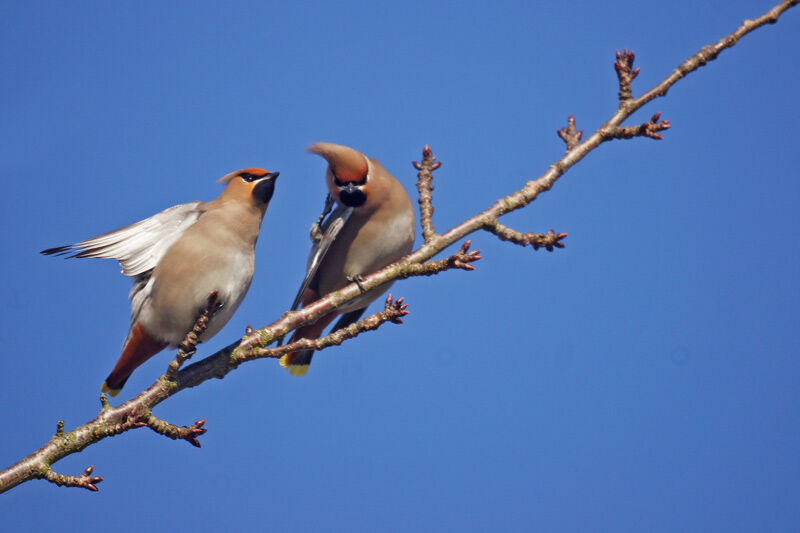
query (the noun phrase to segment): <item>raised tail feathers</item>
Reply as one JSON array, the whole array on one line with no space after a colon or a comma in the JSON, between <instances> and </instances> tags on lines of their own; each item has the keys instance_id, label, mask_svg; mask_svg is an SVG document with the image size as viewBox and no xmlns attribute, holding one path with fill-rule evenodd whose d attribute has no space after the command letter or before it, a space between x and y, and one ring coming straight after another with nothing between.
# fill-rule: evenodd
<instances>
[{"instance_id":1,"label":"raised tail feathers","mask_svg":"<svg viewBox=\"0 0 800 533\"><path fill-rule=\"evenodd\" d=\"M128 379L135 369L166 347L167 343L154 338L147 333L137 322L133 327L120 357L115 366L102 385L101 390L115 397L121 390Z\"/></svg>"},{"instance_id":2,"label":"raised tail feathers","mask_svg":"<svg viewBox=\"0 0 800 533\"><path fill-rule=\"evenodd\" d=\"M290 371L291 375L298 377L306 375L312 358L314 350L303 350L284 354L280 359L280 365ZM319 338L322 332L329 323L337 316L335 312L322 317L317 322L303 326L296 330L289 341L290 344L304 338L313 339Z\"/></svg>"}]
</instances>

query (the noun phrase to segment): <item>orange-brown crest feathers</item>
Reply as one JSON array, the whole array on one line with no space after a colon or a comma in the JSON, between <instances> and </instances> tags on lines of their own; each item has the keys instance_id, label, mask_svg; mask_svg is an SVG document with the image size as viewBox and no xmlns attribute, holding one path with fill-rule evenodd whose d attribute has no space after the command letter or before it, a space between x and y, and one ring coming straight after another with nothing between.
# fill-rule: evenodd
<instances>
[{"instance_id":1,"label":"orange-brown crest feathers","mask_svg":"<svg viewBox=\"0 0 800 533\"><path fill-rule=\"evenodd\" d=\"M322 142L318 142L309 147L308 151L319 155L326 159L334 174L338 179L345 182L350 181L360 182L366 177L368 169L367 160L365 156L360 152L346 146L330 143Z\"/></svg>"},{"instance_id":2,"label":"orange-brown crest feathers","mask_svg":"<svg viewBox=\"0 0 800 533\"><path fill-rule=\"evenodd\" d=\"M261 168L253 167L239 170L228 174L217 180L221 183L227 183L239 175L247 173L262 177L270 172Z\"/></svg>"}]
</instances>

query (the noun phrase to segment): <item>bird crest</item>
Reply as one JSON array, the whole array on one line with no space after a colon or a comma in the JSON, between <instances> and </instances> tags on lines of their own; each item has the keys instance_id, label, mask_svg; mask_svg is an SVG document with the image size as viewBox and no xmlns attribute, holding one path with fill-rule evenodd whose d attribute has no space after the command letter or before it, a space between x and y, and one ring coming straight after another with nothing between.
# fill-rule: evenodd
<instances>
[{"instance_id":1,"label":"bird crest","mask_svg":"<svg viewBox=\"0 0 800 533\"><path fill-rule=\"evenodd\" d=\"M368 171L367 158L360 152L349 147L332 143L318 142L308 148L308 152L315 153L326 159L335 177L344 182L362 182L366 176Z\"/></svg>"}]
</instances>

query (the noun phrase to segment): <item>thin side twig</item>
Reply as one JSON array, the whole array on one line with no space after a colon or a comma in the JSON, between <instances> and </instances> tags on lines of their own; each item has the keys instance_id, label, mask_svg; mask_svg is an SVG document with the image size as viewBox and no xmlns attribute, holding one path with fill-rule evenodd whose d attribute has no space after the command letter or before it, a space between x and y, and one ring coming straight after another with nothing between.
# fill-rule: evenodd
<instances>
[{"instance_id":1,"label":"thin side twig","mask_svg":"<svg viewBox=\"0 0 800 533\"><path fill-rule=\"evenodd\" d=\"M634 52L630 51L626 48L622 53L618 50L616 53L616 59L614 67L618 77L619 87L619 95L620 106L632 99L632 82L640 72L640 68L632 68L635 56Z\"/></svg>"},{"instance_id":2,"label":"thin side twig","mask_svg":"<svg viewBox=\"0 0 800 533\"><path fill-rule=\"evenodd\" d=\"M94 465L90 465L80 476L75 476L59 474L50 469L46 469L42 477L44 479L59 486L75 487L82 488L95 492L99 490L95 485L105 480L101 477L97 476L92 476Z\"/></svg>"},{"instance_id":3,"label":"thin side twig","mask_svg":"<svg viewBox=\"0 0 800 533\"><path fill-rule=\"evenodd\" d=\"M390 293L385 300L383 310L360 320L344 328L338 329L323 337L315 339L305 338L283 346L272 348L254 348L237 359L237 363L262 358L279 358L287 353L304 350L313 350L317 351L332 346L340 345L346 340L353 338L362 333L374 330L387 322L402 324L402 317L408 315L407 306L402 297L394 301Z\"/></svg>"},{"instance_id":4,"label":"thin side twig","mask_svg":"<svg viewBox=\"0 0 800 533\"><path fill-rule=\"evenodd\" d=\"M423 238L426 243L430 241L436 234L433 222L433 215L434 209L432 205L433 176L433 172L441 166L441 162L436 160L429 145L426 144L423 150L423 157L421 162L413 161L412 164L418 171L417 187L419 194L418 202L420 207L420 221L423 231Z\"/></svg>"},{"instance_id":5,"label":"thin side twig","mask_svg":"<svg viewBox=\"0 0 800 533\"><path fill-rule=\"evenodd\" d=\"M206 420L202 419L189 426L177 426L168 422L158 419L151 413L142 417L142 425L148 427L157 433L174 440L185 440L194 446L198 448L202 447L198 437L206 433L208 429L201 427L205 424Z\"/></svg>"},{"instance_id":6,"label":"thin side twig","mask_svg":"<svg viewBox=\"0 0 800 533\"><path fill-rule=\"evenodd\" d=\"M471 240L467 240L456 253L449 257L441 260L429 260L422 263L411 264L400 276L401 279L413 276L431 276L450 269L459 269L469 271L475 270L475 268L471 263L481 259L481 250L468 251L471 245Z\"/></svg>"},{"instance_id":7,"label":"thin side twig","mask_svg":"<svg viewBox=\"0 0 800 533\"><path fill-rule=\"evenodd\" d=\"M629 139L635 137L646 137L661 141L664 137L658 133L671 127L669 120L659 120L661 112L654 114L650 120L637 126L618 126L614 128L608 128L604 133L605 137L604 140L619 139Z\"/></svg>"},{"instance_id":8,"label":"thin side twig","mask_svg":"<svg viewBox=\"0 0 800 533\"><path fill-rule=\"evenodd\" d=\"M567 152L571 150L580 144L583 133L583 130L577 130L574 115L570 115L568 118L568 125L561 129L557 130L557 133L561 139L565 142Z\"/></svg>"},{"instance_id":9,"label":"thin side twig","mask_svg":"<svg viewBox=\"0 0 800 533\"><path fill-rule=\"evenodd\" d=\"M552 252L556 248L564 248L565 244L561 241L567 237L568 233L557 233L552 229L545 233L523 233L512 229L496 221L487 225L482 228L496 235L500 240L510 242L522 246L532 246L535 251L541 248L545 248L548 252Z\"/></svg>"},{"instance_id":10,"label":"thin side twig","mask_svg":"<svg viewBox=\"0 0 800 533\"><path fill-rule=\"evenodd\" d=\"M206 307L201 311L192 328L181 343L178 351L175 357L170 363L165 375L168 380L172 382L177 382L178 372L185 361L189 359L195 353L197 344L201 335L207 329L210 318L219 307L218 296L217 291L213 291L208 297Z\"/></svg>"}]
</instances>

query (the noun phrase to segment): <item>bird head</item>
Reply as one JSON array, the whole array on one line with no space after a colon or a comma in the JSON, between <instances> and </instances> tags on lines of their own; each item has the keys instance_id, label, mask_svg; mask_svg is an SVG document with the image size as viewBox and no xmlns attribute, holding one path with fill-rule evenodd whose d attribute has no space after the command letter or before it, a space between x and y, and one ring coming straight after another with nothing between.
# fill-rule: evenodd
<instances>
[{"instance_id":1,"label":"bird head","mask_svg":"<svg viewBox=\"0 0 800 533\"><path fill-rule=\"evenodd\" d=\"M364 205L370 197L370 187L369 162L365 155L358 151L348 147L331 143L320 142L312 145L307 151L320 155L327 160L328 166L326 180L330 193L339 204L347 207L358 208Z\"/></svg>"},{"instance_id":2,"label":"bird head","mask_svg":"<svg viewBox=\"0 0 800 533\"><path fill-rule=\"evenodd\" d=\"M255 206L265 210L273 194L275 183L280 173L278 172L272 172L259 168L247 168L227 174L218 181L227 184L226 188L220 198L234 199L238 201L250 202Z\"/></svg>"}]
</instances>

